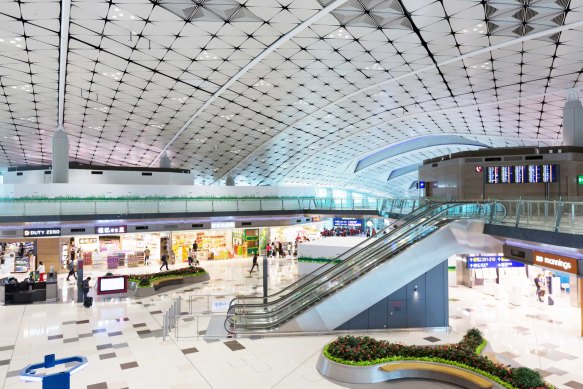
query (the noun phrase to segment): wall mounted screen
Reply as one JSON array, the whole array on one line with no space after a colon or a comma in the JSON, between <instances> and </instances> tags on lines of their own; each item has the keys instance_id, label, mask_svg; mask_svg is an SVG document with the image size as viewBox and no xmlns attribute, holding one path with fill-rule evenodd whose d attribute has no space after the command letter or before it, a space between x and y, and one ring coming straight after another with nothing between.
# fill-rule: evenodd
<instances>
[{"instance_id":1,"label":"wall mounted screen","mask_svg":"<svg viewBox=\"0 0 583 389\"><path fill-rule=\"evenodd\" d=\"M529 165L507 166L495 166L487 167L486 174L486 182L490 184L497 184L501 183L505 184L518 183L553 183L558 181L559 164L546 164L544 165Z\"/></svg>"}]
</instances>

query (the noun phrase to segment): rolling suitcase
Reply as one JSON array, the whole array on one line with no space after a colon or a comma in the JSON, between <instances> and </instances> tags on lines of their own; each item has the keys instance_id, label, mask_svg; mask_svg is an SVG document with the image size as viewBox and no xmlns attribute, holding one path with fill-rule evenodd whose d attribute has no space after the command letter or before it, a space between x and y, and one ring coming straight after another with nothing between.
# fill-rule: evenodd
<instances>
[{"instance_id":1,"label":"rolling suitcase","mask_svg":"<svg viewBox=\"0 0 583 389\"><path fill-rule=\"evenodd\" d=\"M554 306L554 301L550 295L548 297L548 305L552 306L553 304Z\"/></svg>"},{"instance_id":2,"label":"rolling suitcase","mask_svg":"<svg viewBox=\"0 0 583 389\"><path fill-rule=\"evenodd\" d=\"M93 302L93 297L87 297L86 299L85 297L84 303L83 301L84 307L89 308L92 306Z\"/></svg>"}]
</instances>

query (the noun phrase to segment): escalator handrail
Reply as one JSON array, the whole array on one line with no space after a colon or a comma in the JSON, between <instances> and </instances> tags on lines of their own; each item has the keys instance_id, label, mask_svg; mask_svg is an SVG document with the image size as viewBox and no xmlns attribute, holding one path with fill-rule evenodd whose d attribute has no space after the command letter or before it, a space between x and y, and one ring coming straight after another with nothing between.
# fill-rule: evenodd
<instances>
[{"instance_id":1,"label":"escalator handrail","mask_svg":"<svg viewBox=\"0 0 583 389\"><path fill-rule=\"evenodd\" d=\"M314 279L311 280L310 284L318 283L314 288L313 284L312 287L308 286L309 290L312 290L329 281L334 278L338 277L354 267L364 259L359 261L344 269L339 269L341 270L330 278L325 279L323 282L317 283L318 280ZM395 240L400 239L411 230L402 232L395 237L394 237L388 242L384 241L382 246L377 245L376 243L367 248L371 249L373 255L379 252L378 248L382 251L386 245L391 243ZM429 219L422 222L426 223L439 217L440 217L451 209L460 205L459 203L448 204L445 209L441 210ZM273 305L281 301L281 299L263 304L249 304L246 306L255 307L259 307ZM277 307L270 311L267 310L263 312L250 312L247 314L258 315L266 314L270 312L275 312L281 308ZM230 307L236 308L238 304L235 304ZM417 225L412 228L417 228L420 226ZM338 271L338 268L334 269ZM333 269L329 269L330 272Z\"/></svg>"},{"instance_id":2,"label":"escalator handrail","mask_svg":"<svg viewBox=\"0 0 583 389\"><path fill-rule=\"evenodd\" d=\"M343 253L333 260L324 264L305 276L268 297L272 298L276 296L281 295L290 290L295 289L301 285L309 282L311 275L317 275L324 274L321 268L328 267L332 268L337 265L339 260L342 261L341 257L348 257L353 255L366 248L370 244L375 242L384 234L386 234L386 230L390 229L398 222L406 221L402 225L408 222L407 218L422 209L428 208L421 212L427 212L431 206L433 208L439 207L440 203L430 203L416 209L404 218L392 223L377 233L375 237L370 237ZM248 296L236 296L231 301L229 305L230 306L240 297L250 297ZM262 298L256 297L258 299Z\"/></svg>"},{"instance_id":3,"label":"escalator handrail","mask_svg":"<svg viewBox=\"0 0 583 389\"><path fill-rule=\"evenodd\" d=\"M300 305L292 311L287 313L276 320L266 324L265 329L268 330L276 326L280 323L312 306L342 288L351 283L362 275L368 272L389 260L404 249L416 243L426 236L431 234L439 229L443 225L447 224L456 219L443 219L437 216L437 220L431 219L436 222L437 228L434 229L427 234L420 235L412 241L408 241L389 253L386 253L381 260L373 262L363 268L351 278L337 285L333 288L329 288L325 293L320 296L315 297L308 305ZM250 316L255 319L272 317L284 308L279 308L278 310L269 312L268 314L245 315L246 317ZM317 286L318 287L322 286L323 283ZM228 317L226 323L230 320Z\"/></svg>"},{"instance_id":4,"label":"escalator handrail","mask_svg":"<svg viewBox=\"0 0 583 389\"><path fill-rule=\"evenodd\" d=\"M303 277L299 280L289 285L285 288L268 297L271 297L283 295L283 296L267 303L268 304L276 303L288 296L283 292L289 292L297 289L304 285L316 280L316 278L310 278L309 276L320 271L325 265L330 267L324 272L320 272L316 275L319 277L325 276L335 269L337 270L336 266L341 266L344 260L355 255L361 254L364 251L372 248L375 244L391 234L397 234L402 233L404 229L408 227L415 221L443 205L442 203L435 203L423 207L429 207L414 217L414 218L403 223L395 229L384 235L387 229L395 225L396 221L381 231L373 238L372 237L362 242L357 246L348 251L343 253L334 260L327 264L325 264L309 274ZM233 306L235 301L240 298L263 300L261 297L247 296L235 296L230 302L229 307ZM342 257L347 255L350 251L354 251L357 247L358 250L350 255L339 263L335 263ZM263 303L257 304L250 303L248 305L252 306L263 305ZM369 242L366 246L363 244ZM328 265L333 264L332 266Z\"/></svg>"}]
</instances>

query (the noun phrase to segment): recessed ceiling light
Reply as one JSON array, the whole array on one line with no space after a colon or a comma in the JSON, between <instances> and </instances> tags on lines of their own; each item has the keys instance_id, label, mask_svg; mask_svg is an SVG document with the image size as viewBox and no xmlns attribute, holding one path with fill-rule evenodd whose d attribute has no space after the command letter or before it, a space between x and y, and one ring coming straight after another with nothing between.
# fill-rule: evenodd
<instances>
[{"instance_id":1,"label":"recessed ceiling light","mask_svg":"<svg viewBox=\"0 0 583 389\"><path fill-rule=\"evenodd\" d=\"M352 36L342 29L340 29L328 35L327 38L338 39L351 39L352 37Z\"/></svg>"},{"instance_id":2,"label":"recessed ceiling light","mask_svg":"<svg viewBox=\"0 0 583 389\"><path fill-rule=\"evenodd\" d=\"M480 30L479 33L482 34L485 32L482 30Z\"/></svg>"},{"instance_id":3,"label":"recessed ceiling light","mask_svg":"<svg viewBox=\"0 0 583 389\"><path fill-rule=\"evenodd\" d=\"M220 58L216 56L209 53L208 51L204 50L203 50L201 54L196 58L199 60L217 60Z\"/></svg>"},{"instance_id":4,"label":"recessed ceiling light","mask_svg":"<svg viewBox=\"0 0 583 389\"><path fill-rule=\"evenodd\" d=\"M482 27L483 25L484 24L481 23L477 24L477 27Z\"/></svg>"}]
</instances>

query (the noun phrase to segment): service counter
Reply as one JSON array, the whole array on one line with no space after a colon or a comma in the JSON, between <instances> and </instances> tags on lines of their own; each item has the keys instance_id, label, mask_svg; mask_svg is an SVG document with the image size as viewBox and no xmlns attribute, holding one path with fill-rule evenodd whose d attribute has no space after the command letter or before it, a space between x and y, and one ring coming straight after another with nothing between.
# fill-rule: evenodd
<instances>
[{"instance_id":1,"label":"service counter","mask_svg":"<svg viewBox=\"0 0 583 389\"><path fill-rule=\"evenodd\" d=\"M23 288L22 283L16 284L0 284L0 303L5 305L20 304L31 304L37 302L57 301L58 295L58 284L56 279L51 279L45 282L38 282L30 283L27 288Z\"/></svg>"}]
</instances>

